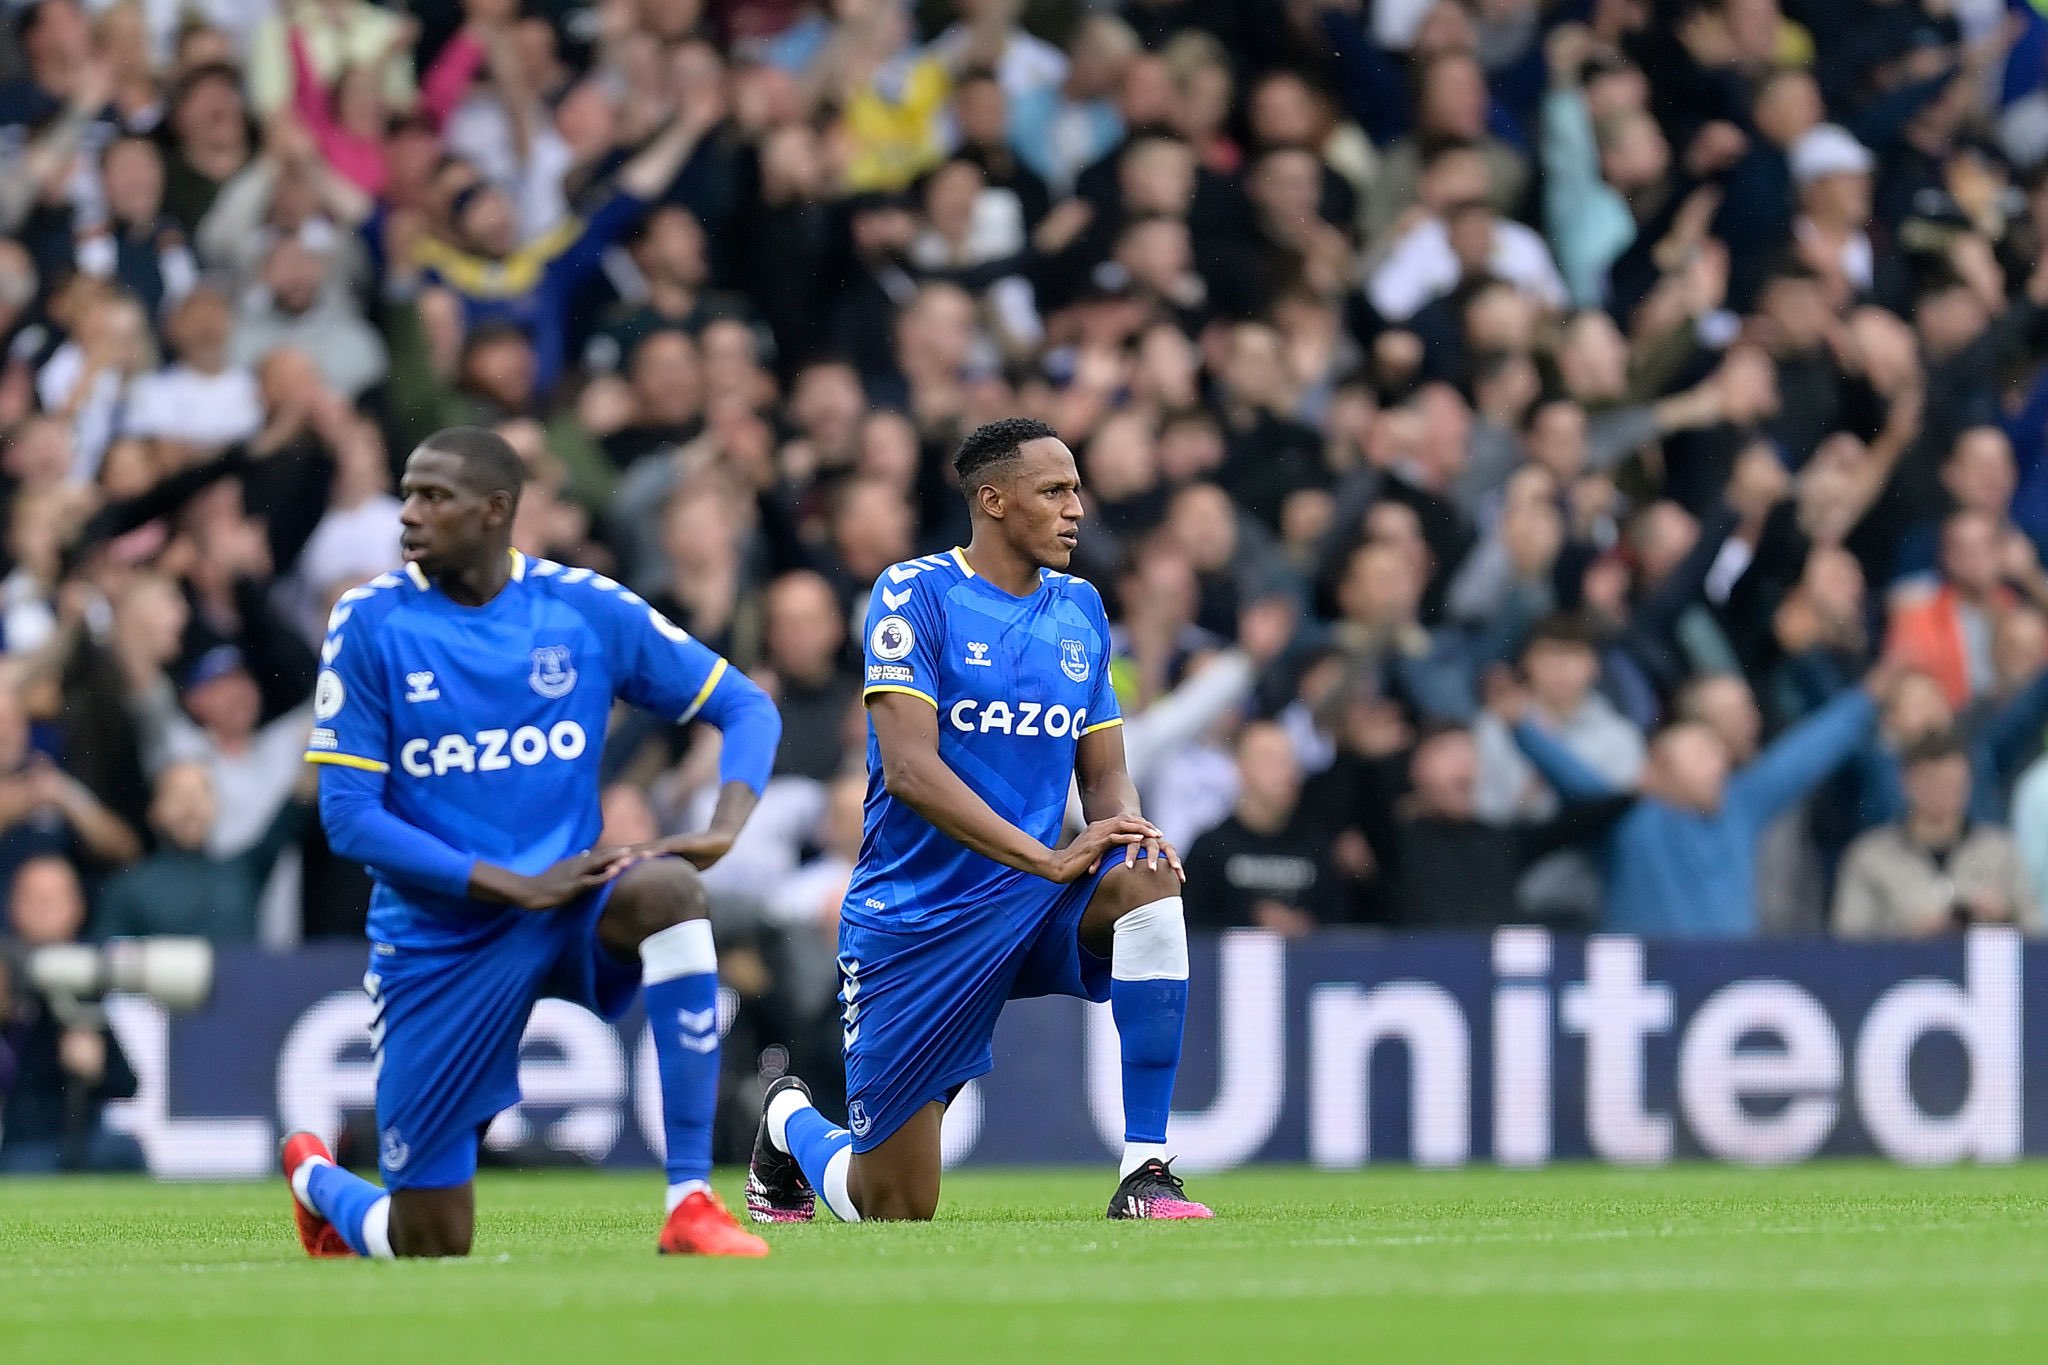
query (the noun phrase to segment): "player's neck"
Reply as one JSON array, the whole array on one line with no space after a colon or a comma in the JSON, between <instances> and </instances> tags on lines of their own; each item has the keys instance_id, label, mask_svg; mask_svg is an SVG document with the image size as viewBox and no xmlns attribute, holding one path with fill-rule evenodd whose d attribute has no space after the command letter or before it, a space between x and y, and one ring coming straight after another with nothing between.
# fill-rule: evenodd
<instances>
[{"instance_id":1,"label":"player's neck","mask_svg":"<svg viewBox=\"0 0 2048 1365\"><path fill-rule=\"evenodd\" d=\"M996 537L977 532L963 552L970 569L998 589L1018 597L1029 596L1040 584L1040 566L1022 556L1010 546Z\"/></svg>"},{"instance_id":2,"label":"player's neck","mask_svg":"<svg viewBox=\"0 0 2048 1365\"><path fill-rule=\"evenodd\" d=\"M479 562L436 575L435 583L452 602L465 607L480 607L493 600L509 581L511 576L511 557L509 553L497 553L485 557Z\"/></svg>"}]
</instances>

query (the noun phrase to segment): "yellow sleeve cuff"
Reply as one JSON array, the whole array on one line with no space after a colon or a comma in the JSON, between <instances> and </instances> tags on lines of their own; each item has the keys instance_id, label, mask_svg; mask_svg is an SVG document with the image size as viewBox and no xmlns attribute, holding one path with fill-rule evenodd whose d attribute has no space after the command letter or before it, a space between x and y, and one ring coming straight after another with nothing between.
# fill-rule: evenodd
<instances>
[{"instance_id":1,"label":"yellow sleeve cuff","mask_svg":"<svg viewBox=\"0 0 2048 1365\"><path fill-rule=\"evenodd\" d=\"M872 685L865 688L863 694L863 700L878 694L897 693L916 697L931 705L935 710L939 709L939 704L933 696L914 688L898 685Z\"/></svg>"},{"instance_id":2,"label":"yellow sleeve cuff","mask_svg":"<svg viewBox=\"0 0 2048 1365\"><path fill-rule=\"evenodd\" d=\"M377 773L388 773L391 767L385 762L332 751L309 751L304 756L304 762L339 766Z\"/></svg>"}]
</instances>

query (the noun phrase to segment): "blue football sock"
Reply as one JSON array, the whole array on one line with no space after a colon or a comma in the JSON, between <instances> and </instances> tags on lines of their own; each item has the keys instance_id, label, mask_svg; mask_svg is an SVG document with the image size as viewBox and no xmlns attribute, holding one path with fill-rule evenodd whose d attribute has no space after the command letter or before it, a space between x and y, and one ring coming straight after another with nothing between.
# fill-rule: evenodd
<instances>
[{"instance_id":1,"label":"blue football sock","mask_svg":"<svg viewBox=\"0 0 2048 1365\"><path fill-rule=\"evenodd\" d=\"M383 1189L326 1161L315 1161L306 1172L306 1202L333 1225L352 1250L359 1256L391 1255L388 1233L388 1193Z\"/></svg>"},{"instance_id":2,"label":"blue football sock","mask_svg":"<svg viewBox=\"0 0 2048 1365\"><path fill-rule=\"evenodd\" d=\"M711 1141L719 1075L719 1043L716 962L710 923L693 919L651 935L641 945L645 1006L653 1037L662 1094L666 1171L671 1190L708 1181L711 1168Z\"/></svg>"},{"instance_id":3,"label":"blue football sock","mask_svg":"<svg viewBox=\"0 0 2048 1365\"><path fill-rule=\"evenodd\" d=\"M1126 1143L1164 1144L1171 1102L1180 1057L1189 986L1185 979L1111 980L1111 1005L1120 1043L1125 1134Z\"/></svg>"},{"instance_id":4,"label":"blue football sock","mask_svg":"<svg viewBox=\"0 0 2048 1365\"><path fill-rule=\"evenodd\" d=\"M847 1173L850 1166L852 1137L849 1131L832 1123L814 1107L806 1105L788 1116L785 1127L785 1148L796 1160L813 1188L840 1221L859 1221L859 1214L847 1193Z\"/></svg>"},{"instance_id":5,"label":"blue football sock","mask_svg":"<svg viewBox=\"0 0 2048 1365\"><path fill-rule=\"evenodd\" d=\"M1188 996L1188 958L1182 900L1174 895L1127 911L1117 920L1113 934L1110 1001L1119 1038L1125 1145L1120 1169L1126 1177L1147 1159L1168 1157L1164 1147L1181 1047Z\"/></svg>"}]
</instances>

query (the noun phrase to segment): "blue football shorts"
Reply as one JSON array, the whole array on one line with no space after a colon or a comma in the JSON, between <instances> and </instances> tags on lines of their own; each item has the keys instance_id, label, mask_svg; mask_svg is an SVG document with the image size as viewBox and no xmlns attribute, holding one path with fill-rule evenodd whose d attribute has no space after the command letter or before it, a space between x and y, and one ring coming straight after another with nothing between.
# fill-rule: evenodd
<instances>
[{"instance_id":1,"label":"blue football shorts","mask_svg":"<svg viewBox=\"0 0 2048 1365\"><path fill-rule=\"evenodd\" d=\"M936 924L904 930L865 927L842 920L838 945L849 1129L857 1153L878 1147L926 1104L948 1100L965 1083L993 1069L992 1035L1007 1000L1062 994L1102 1003L1109 998L1110 961L1082 946L1081 919L1100 882L1125 856L1119 851L1096 873L1064 886L1025 876L1007 899Z\"/></svg>"},{"instance_id":2,"label":"blue football shorts","mask_svg":"<svg viewBox=\"0 0 2048 1365\"><path fill-rule=\"evenodd\" d=\"M451 1188L468 1183L475 1175L479 1137L494 1116L519 1101L519 1045L533 1005L543 997L567 1000L612 1020L630 1008L641 980L638 962L620 962L601 946L596 929L616 880L550 912L501 912L487 940L444 950L373 945L364 985L371 998L380 1169L386 1188Z\"/></svg>"}]
</instances>

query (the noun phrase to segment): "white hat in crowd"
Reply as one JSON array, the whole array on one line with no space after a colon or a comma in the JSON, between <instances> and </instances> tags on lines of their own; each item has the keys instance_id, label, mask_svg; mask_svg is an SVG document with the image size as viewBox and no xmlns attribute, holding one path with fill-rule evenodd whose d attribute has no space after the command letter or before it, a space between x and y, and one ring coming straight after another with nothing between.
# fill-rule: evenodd
<instances>
[{"instance_id":1,"label":"white hat in crowd","mask_svg":"<svg viewBox=\"0 0 2048 1365\"><path fill-rule=\"evenodd\" d=\"M1836 124L1820 124L1807 131L1792 144L1789 154L1791 173L1796 184L1802 188L1826 177L1842 174L1869 174L1874 163L1871 153L1847 130Z\"/></svg>"}]
</instances>

